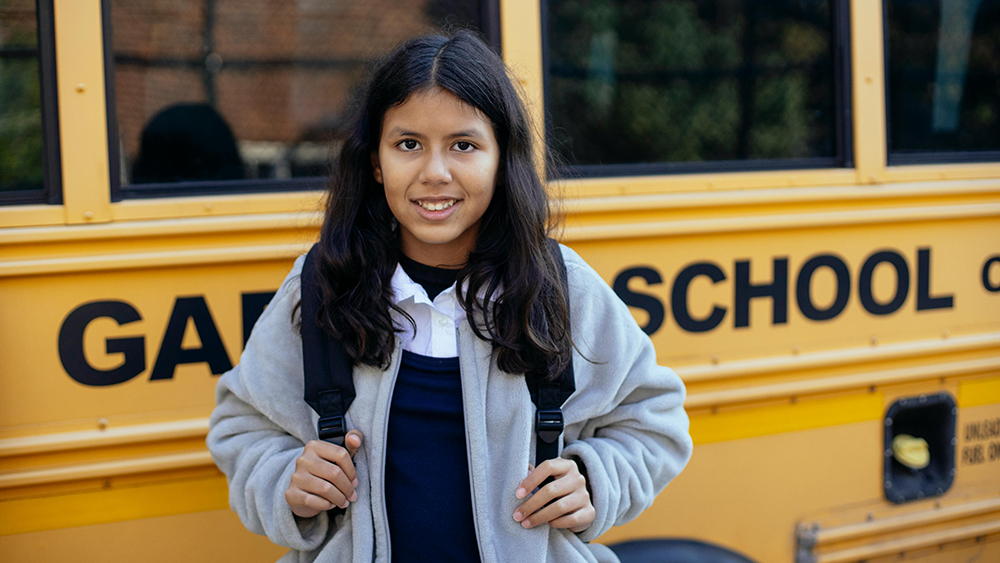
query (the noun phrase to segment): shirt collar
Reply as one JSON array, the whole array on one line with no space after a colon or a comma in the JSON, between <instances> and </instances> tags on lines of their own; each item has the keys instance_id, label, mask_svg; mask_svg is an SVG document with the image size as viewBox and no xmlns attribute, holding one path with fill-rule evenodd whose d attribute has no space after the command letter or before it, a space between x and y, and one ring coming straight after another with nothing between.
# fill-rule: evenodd
<instances>
[{"instance_id":1,"label":"shirt collar","mask_svg":"<svg viewBox=\"0 0 1000 563\"><path fill-rule=\"evenodd\" d=\"M421 285L410 278L398 263L391 281L393 292L393 304L399 304L409 299L413 299L414 303L421 303L433 305L425 289ZM448 295L457 302L456 285L452 284L450 287L441 292L440 296ZM480 288L479 296L482 298L485 293L485 288ZM495 293L491 302L495 301L497 293ZM465 282L467 288L467 279Z\"/></svg>"},{"instance_id":2,"label":"shirt collar","mask_svg":"<svg viewBox=\"0 0 1000 563\"><path fill-rule=\"evenodd\" d=\"M416 303L423 303L429 305L433 305L425 289L418 283L412 280L409 275L401 267L398 263L391 281L393 292L393 303L398 304L411 299ZM445 289L440 295L455 291L455 284L452 284L449 288Z\"/></svg>"}]
</instances>

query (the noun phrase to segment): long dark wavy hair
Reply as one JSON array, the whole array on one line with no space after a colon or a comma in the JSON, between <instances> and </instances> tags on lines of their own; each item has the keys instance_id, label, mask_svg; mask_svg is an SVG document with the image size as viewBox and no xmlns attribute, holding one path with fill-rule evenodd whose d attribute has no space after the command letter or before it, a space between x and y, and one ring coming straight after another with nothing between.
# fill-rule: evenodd
<instances>
[{"instance_id":1,"label":"long dark wavy hair","mask_svg":"<svg viewBox=\"0 0 1000 563\"><path fill-rule=\"evenodd\" d=\"M394 323L391 310L405 314L394 305L391 282L400 254L399 235L382 186L375 181L371 156L378 150L384 114L413 95L439 86L480 111L490 120L501 152L494 195L481 220L476 245L457 275L458 296L476 336L492 343L499 367L509 373L535 373L554 376L570 361L571 342L567 301L558 267L547 241L551 227L546 189L538 175L532 143L533 133L527 112L498 55L473 33L459 32L451 36L426 36L407 42L376 64L368 76L351 126L331 176L316 263L323 297L316 322L341 342L355 363L386 367L395 344L395 332L405 329Z\"/></svg>"}]
</instances>

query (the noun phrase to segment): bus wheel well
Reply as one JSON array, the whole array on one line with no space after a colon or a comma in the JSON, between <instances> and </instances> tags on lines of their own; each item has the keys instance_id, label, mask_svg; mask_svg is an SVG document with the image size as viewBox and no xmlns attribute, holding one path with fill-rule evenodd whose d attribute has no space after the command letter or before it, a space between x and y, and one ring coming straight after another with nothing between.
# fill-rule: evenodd
<instances>
[{"instance_id":1,"label":"bus wheel well","mask_svg":"<svg viewBox=\"0 0 1000 563\"><path fill-rule=\"evenodd\" d=\"M720 546L693 539L650 539L630 541L607 546L613 550L623 563L755 563L754 561L741 554Z\"/></svg>"}]
</instances>

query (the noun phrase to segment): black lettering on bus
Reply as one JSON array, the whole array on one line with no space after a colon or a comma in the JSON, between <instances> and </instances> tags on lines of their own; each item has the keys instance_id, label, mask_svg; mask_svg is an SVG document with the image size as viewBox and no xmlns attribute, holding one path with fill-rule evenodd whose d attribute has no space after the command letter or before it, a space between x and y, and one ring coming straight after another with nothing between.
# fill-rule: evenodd
<instances>
[{"instance_id":1,"label":"black lettering on bus","mask_svg":"<svg viewBox=\"0 0 1000 563\"><path fill-rule=\"evenodd\" d=\"M819 321L832 319L841 313L848 303L850 294L850 276L848 267L843 260L834 255L826 254L810 258L801 268L798 275L796 285L796 295L798 306L803 315L809 319ZM836 277L836 296L833 303L825 309L820 309L815 306L811 294L811 283L812 277L816 270L823 267L831 269Z\"/></svg>"},{"instance_id":2,"label":"black lettering on bus","mask_svg":"<svg viewBox=\"0 0 1000 563\"><path fill-rule=\"evenodd\" d=\"M772 298L772 324L782 324L787 322L788 274L788 258L774 258L773 263L773 273L772 282L768 284L751 284L750 279L750 261L736 261L735 266L735 274L734 327L749 327L749 310L750 300L754 298L768 297Z\"/></svg>"},{"instance_id":3,"label":"black lettering on bus","mask_svg":"<svg viewBox=\"0 0 1000 563\"><path fill-rule=\"evenodd\" d=\"M141 314L131 305L120 301L96 301L81 305L72 311L63 322L58 337L58 348L61 362L67 374L76 381L82 384L92 386L105 386L118 384L129 380L140 374L146 368L145 339L141 336L106 339L106 352L110 354L123 353L123 362L120 366L107 370L102 370L95 368L87 362L84 350L84 333L88 325L94 320L104 317L112 319L121 326L142 320Z\"/></svg>"},{"instance_id":4,"label":"black lettering on bus","mask_svg":"<svg viewBox=\"0 0 1000 563\"><path fill-rule=\"evenodd\" d=\"M917 296L917 311L924 310L948 308L953 308L954 295L944 295L937 297L930 296L930 263L931 259L930 252L930 248L919 248L918 253Z\"/></svg>"},{"instance_id":5,"label":"black lettering on bus","mask_svg":"<svg viewBox=\"0 0 1000 563\"><path fill-rule=\"evenodd\" d=\"M705 276L712 280L713 284L725 280L726 276L718 265L708 262L699 262L685 267L675 278L671 294L671 304L675 320L682 329L689 332L705 332L716 328L722 321L726 313L726 308L715 305L709 316L703 319L695 319L690 315L688 307L688 289L691 282L695 277Z\"/></svg>"},{"instance_id":6,"label":"black lettering on bus","mask_svg":"<svg viewBox=\"0 0 1000 563\"><path fill-rule=\"evenodd\" d=\"M989 257L984 264L982 271L982 283L985 289L990 292L1000 292L1000 277L996 284L991 283L990 274L991 267L995 264L1000 264L1000 255Z\"/></svg>"},{"instance_id":7,"label":"black lettering on bus","mask_svg":"<svg viewBox=\"0 0 1000 563\"><path fill-rule=\"evenodd\" d=\"M276 292L272 291L267 292L245 293L241 294L242 302L242 315L243 343L244 347L249 339L252 329L256 322L272 299Z\"/></svg>"},{"instance_id":8,"label":"black lettering on bus","mask_svg":"<svg viewBox=\"0 0 1000 563\"><path fill-rule=\"evenodd\" d=\"M975 465L984 463L986 461L983 444L977 444L979 445L963 447L962 454L962 465Z\"/></svg>"},{"instance_id":9,"label":"black lettering on bus","mask_svg":"<svg viewBox=\"0 0 1000 563\"><path fill-rule=\"evenodd\" d=\"M647 311L648 317L647 323L640 328L648 335L652 335L662 326L665 316L665 312L662 302L653 295L633 292L628 288L628 284L631 279L638 277L643 279L647 285L657 285L662 283L662 278L659 272L651 267L634 267L622 271L615 279L613 286L614 291L626 305Z\"/></svg>"},{"instance_id":10,"label":"black lettering on bus","mask_svg":"<svg viewBox=\"0 0 1000 563\"><path fill-rule=\"evenodd\" d=\"M177 297L150 379L152 380L169 379L173 377L176 367L181 364L186 364L207 362L213 375L218 375L230 370L232 366L204 297ZM192 320L201 342L201 348L183 349L182 344L189 318Z\"/></svg>"},{"instance_id":11,"label":"black lettering on bus","mask_svg":"<svg viewBox=\"0 0 1000 563\"><path fill-rule=\"evenodd\" d=\"M863 306L869 313L877 315L888 315L899 309L903 304L908 294L909 286L909 273L907 264L902 255L890 250L884 250L872 254L864 263L861 269L858 288L860 300ZM872 285L874 269L881 263L889 263L896 271L896 289L892 299L884 303L880 303L874 298Z\"/></svg>"}]
</instances>

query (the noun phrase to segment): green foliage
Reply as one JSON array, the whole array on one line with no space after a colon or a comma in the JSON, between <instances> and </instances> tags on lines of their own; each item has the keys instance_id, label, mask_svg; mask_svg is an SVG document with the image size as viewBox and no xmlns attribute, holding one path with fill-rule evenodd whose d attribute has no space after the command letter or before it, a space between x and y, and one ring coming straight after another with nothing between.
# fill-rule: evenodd
<instances>
[{"instance_id":1,"label":"green foliage","mask_svg":"<svg viewBox=\"0 0 1000 563\"><path fill-rule=\"evenodd\" d=\"M43 151L39 75L35 58L0 61L0 191L31 189L41 189L43 174Z\"/></svg>"},{"instance_id":2,"label":"green foliage","mask_svg":"<svg viewBox=\"0 0 1000 563\"><path fill-rule=\"evenodd\" d=\"M550 0L550 78L548 91L554 146L570 164L602 164L654 162L686 162L764 158L794 158L833 155L833 71L831 53L832 26L827 1L810 2L801 14L766 3L746 4L741 0Z\"/></svg>"},{"instance_id":3,"label":"green foliage","mask_svg":"<svg viewBox=\"0 0 1000 563\"><path fill-rule=\"evenodd\" d=\"M40 85L37 58L25 57L19 53L15 56L5 57L0 54L0 192L13 190L42 189L43 157ZM0 2L0 49L35 49L37 42L33 19L8 19L2 11L5 6Z\"/></svg>"}]
</instances>

